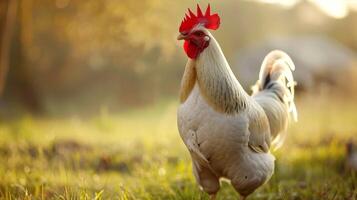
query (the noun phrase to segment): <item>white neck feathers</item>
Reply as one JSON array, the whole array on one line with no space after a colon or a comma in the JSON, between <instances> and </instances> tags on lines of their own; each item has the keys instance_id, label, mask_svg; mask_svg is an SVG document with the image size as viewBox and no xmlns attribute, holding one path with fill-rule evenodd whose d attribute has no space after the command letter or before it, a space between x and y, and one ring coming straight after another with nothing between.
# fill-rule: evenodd
<instances>
[{"instance_id":1,"label":"white neck feathers","mask_svg":"<svg viewBox=\"0 0 357 200\"><path fill-rule=\"evenodd\" d=\"M236 113L245 108L246 108L248 95L243 89L231 70L227 61L219 45L212 35L210 35L210 44L199 56L196 60L189 60L186 68L182 86L186 84L191 86L185 88L191 91L192 87L192 78L198 81L199 88L202 95L206 100L215 110L226 113ZM188 75L186 72L190 72L190 78L187 79ZM193 71L197 75L191 75ZM181 89L181 95L183 92L184 88ZM189 80L191 84L187 84Z\"/></svg>"}]
</instances>

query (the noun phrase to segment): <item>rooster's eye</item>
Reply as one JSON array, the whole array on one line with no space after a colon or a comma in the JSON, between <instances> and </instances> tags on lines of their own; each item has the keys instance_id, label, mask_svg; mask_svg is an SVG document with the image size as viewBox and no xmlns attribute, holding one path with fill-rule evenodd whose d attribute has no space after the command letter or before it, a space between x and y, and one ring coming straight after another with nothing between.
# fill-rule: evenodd
<instances>
[{"instance_id":1,"label":"rooster's eye","mask_svg":"<svg viewBox=\"0 0 357 200\"><path fill-rule=\"evenodd\" d=\"M201 37L205 35L202 31L199 31L192 33L196 36Z\"/></svg>"}]
</instances>

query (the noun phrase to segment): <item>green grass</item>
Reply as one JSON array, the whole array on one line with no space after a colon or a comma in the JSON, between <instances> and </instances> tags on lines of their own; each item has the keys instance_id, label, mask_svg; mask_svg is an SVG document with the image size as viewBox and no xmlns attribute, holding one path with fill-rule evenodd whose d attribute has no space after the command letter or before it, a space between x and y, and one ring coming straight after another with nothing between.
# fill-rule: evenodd
<instances>
[{"instance_id":1,"label":"green grass","mask_svg":"<svg viewBox=\"0 0 357 200\"><path fill-rule=\"evenodd\" d=\"M177 131L176 124L176 112L177 104L173 102L159 105L149 108L132 111L116 115L110 114L104 109L97 117L85 120L77 117L62 119L52 119L27 116L17 120L0 123L0 199L124 199L208 199L207 195L200 191L193 178L190 159ZM274 153L277 157L275 174L267 184L257 190L249 199L357 199L357 175L344 169L345 150L345 141L357 135L357 106L352 102L327 99L304 97L304 101L298 101L299 123L291 125L287 140L282 148ZM240 198L228 183L223 182L217 199L235 199Z\"/></svg>"}]
</instances>

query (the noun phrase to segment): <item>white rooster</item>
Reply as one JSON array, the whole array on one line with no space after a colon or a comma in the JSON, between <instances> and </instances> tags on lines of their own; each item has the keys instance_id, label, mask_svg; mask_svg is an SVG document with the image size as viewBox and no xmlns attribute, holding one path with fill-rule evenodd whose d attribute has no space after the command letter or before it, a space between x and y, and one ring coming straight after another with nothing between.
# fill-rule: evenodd
<instances>
[{"instance_id":1,"label":"white rooster","mask_svg":"<svg viewBox=\"0 0 357 200\"><path fill-rule=\"evenodd\" d=\"M281 51L273 51L267 55L262 64L258 80L253 89L253 94L248 96L232 72L218 43L208 29L217 30L220 24L219 15L210 13L210 4L204 14L198 5L196 15L189 9L180 26L178 40L184 40L184 50L189 58L184 73L181 86L180 98L181 104L178 109L178 127L181 137L188 149L192 158L194 174L199 185L214 199L220 187L220 178L228 179L239 194L245 198L260 186L269 180L274 171L274 156L270 153L270 149L279 147L283 141L289 121L289 113L296 120L297 114L294 102L294 82L291 70L294 70L294 64L287 54Z\"/></svg>"}]
</instances>

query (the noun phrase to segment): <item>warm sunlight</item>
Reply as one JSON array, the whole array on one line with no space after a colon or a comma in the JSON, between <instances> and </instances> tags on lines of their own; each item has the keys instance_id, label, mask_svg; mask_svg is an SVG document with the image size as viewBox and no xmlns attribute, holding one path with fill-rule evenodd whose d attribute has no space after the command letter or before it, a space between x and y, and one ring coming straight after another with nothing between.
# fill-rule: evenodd
<instances>
[{"instance_id":1,"label":"warm sunlight","mask_svg":"<svg viewBox=\"0 0 357 200\"><path fill-rule=\"evenodd\" d=\"M328 15L335 18L343 18L347 16L348 14L348 6L346 1L336 0L311 0L314 4L318 6L319 9Z\"/></svg>"},{"instance_id":2,"label":"warm sunlight","mask_svg":"<svg viewBox=\"0 0 357 200\"><path fill-rule=\"evenodd\" d=\"M312 3L315 5L323 12L327 15L331 17L339 19L345 17L349 14L349 10L357 10L357 1L347 0L310 0L308 1ZM296 5L298 5L296 4L302 1L300 0L256 0L259 2L269 4L275 4L286 8L290 8Z\"/></svg>"},{"instance_id":3,"label":"warm sunlight","mask_svg":"<svg viewBox=\"0 0 357 200\"><path fill-rule=\"evenodd\" d=\"M0 0L0 200L28 199L49 200L103 200L107 199L128 200L248 200L298 199L357 200L357 27L357 0L182 0L176 1L158 0Z\"/></svg>"},{"instance_id":4,"label":"warm sunlight","mask_svg":"<svg viewBox=\"0 0 357 200\"><path fill-rule=\"evenodd\" d=\"M296 5L296 3L297 3L301 0L256 0L262 3L271 4L275 4L286 8L290 8Z\"/></svg>"}]
</instances>

